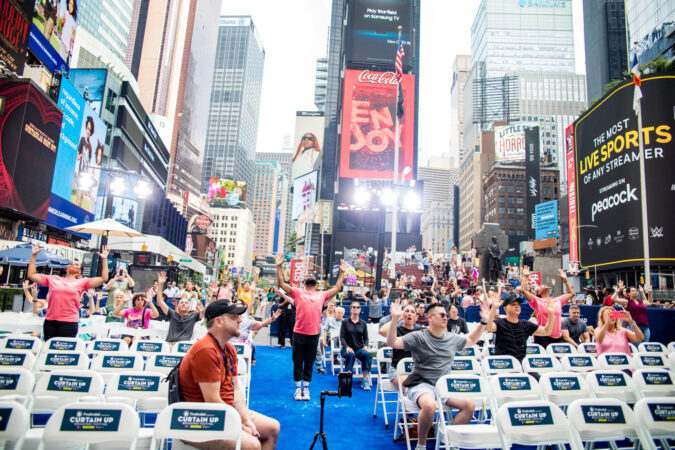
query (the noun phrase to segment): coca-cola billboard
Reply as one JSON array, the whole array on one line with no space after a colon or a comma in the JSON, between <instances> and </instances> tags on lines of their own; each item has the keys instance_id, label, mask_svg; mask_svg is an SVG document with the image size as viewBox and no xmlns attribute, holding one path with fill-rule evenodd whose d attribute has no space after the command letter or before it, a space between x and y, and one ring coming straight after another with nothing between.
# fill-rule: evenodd
<instances>
[{"instance_id":1,"label":"coca-cola billboard","mask_svg":"<svg viewBox=\"0 0 675 450\"><path fill-rule=\"evenodd\" d=\"M394 164L397 81L394 72L378 72L366 70L346 70L344 85L341 137L340 171L339 176L343 178L393 179ZM412 180L415 158L414 137L415 127L414 118L415 80L413 75L403 75L402 86L404 101L404 115L400 118L399 158L398 169L400 178L406 166L411 169L405 177Z\"/></svg>"},{"instance_id":2,"label":"coca-cola billboard","mask_svg":"<svg viewBox=\"0 0 675 450\"><path fill-rule=\"evenodd\" d=\"M291 259L290 277L290 281L291 285L296 287L300 285L304 280L307 274L307 265L304 260L300 259Z\"/></svg>"}]
</instances>

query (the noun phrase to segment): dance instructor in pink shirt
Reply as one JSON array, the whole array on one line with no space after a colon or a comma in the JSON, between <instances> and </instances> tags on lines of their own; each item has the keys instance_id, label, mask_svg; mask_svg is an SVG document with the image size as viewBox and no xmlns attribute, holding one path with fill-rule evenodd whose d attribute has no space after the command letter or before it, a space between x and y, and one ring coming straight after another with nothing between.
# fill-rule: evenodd
<instances>
[{"instance_id":1,"label":"dance instructor in pink shirt","mask_svg":"<svg viewBox=\"0 0 675 450\"><path fill-rule=\"evenodd\" d=\"M102 273L100 277L86 278L81 278L82 266L79 260L72 260L67 267L65 276L49 275L36 273L36 258L41 249L40 245L33 245L31 258L29 262L27 276L30 280L43 286L49 286L49 299L46 315L43 326L44 341L54 337L77 337L78 330L80 298L83 292L96 288L108 281L108 272L107 257L109 252L107 246L104 246L99 254L102 264Z\"/></svg>"},{"instance_id":2,"label":"dance instructor in pink shirt","mask_svg":"<svg viewBox=\"0 0 675 450\"><path fill-rule=\"evenodd\" d=\"M344 273L348 266L343 260L341 263L339 276L335 287L325 291L318 291L317 280L310 274L304 281L305 289L293 288L284 281L283 270L284 256L279 254L276 258L278 284L293 300L296 310L296 318L292 343L292 357L294 366L293 375L296 387L294 400L310 400L309 391L309 385L312 379L312 370L316 355L316 351L320 335L321 315L323 305L339 292L342 288ZM304 380L304 389L302 385Z\"/></svg>"}]
</instances>

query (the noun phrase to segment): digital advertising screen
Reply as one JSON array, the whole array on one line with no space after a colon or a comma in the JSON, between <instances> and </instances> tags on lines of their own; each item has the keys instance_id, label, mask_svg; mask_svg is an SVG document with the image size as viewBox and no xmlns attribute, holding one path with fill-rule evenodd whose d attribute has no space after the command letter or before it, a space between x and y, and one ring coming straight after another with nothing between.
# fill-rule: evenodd
<instances>
[{"instance_id":1,"label":"digital advertising screen","mask_svg":"<svg viewBox=\"0 0 675 450\"><path fill-rule=\"evenodd\" d=\"M304 211L312 207L317 202L317 191L318 171L313 171L294 180L293 189L292 214L292 219L295 220Z\"/></svg>"},{"instance_id":2,"label":"digital advertising screen","mask_svg":"<svg viewBox=\"0 0 675 450\"><path fill-rule=\"evenodd\" d=\"M653 74L642 77L642 128L644 152L648 229L643 229L642 220L638 120L633 108L634 84L627 82L606 95L591 109L574 122L573 138L573 153L568 151L568 168L573 165L575 171L574 176L567 181L575 186L568 186L568 191L577 194L570 211L576 208L577 238L580 267L601 266L615 267L640 265L644 263L643 240L647 236L652 265L675 260L675 223L673 219L675 148L673 144L673 133L675 129L672 95L675 90L675 76ZM570 216L570 226L574 223Z\"/></svg>"},{"instance_id":3,"label":"digital advertising screen","mask_svg":"<svg viewBox=\"0 0 675 450\"><path fill-rule=\"evenodd\" d=\"M412 55L413 29L413 2L409 0L349 0L349 21L347 29L347 40L346 59L348 63L367 63L393 67L397 50L398 34L398 25L402 26L401 39L407 54ZM409 57L403 64L413 60Z\"/></svg>"},{"instance_id":4,"label":"digital advertising screen","mask_svg":"<svg viewBox=\"0 0 675 450\"><path fill-rule=\"evenodd\" d=\"M323 144L324 128L324 113L311 111L298 111L296 114L295 139L295 149L292 160L292 178L295 179L312 171L320 169L323 155L321 149Z\"/></svg>"},{"instance_id":5,"label":"digital advertising screen","mask_svg":"<svg viewBox=\"0 0 675 450\"><path fill-rule=\"evenodd\" d=\"M83 111L83 116L78 140L70 202L82 209L91 212L95 210L105 145L105 139L107 131L107 126L86 102Z\"/></svg>"},{"instance_id":6,"label":"digital advertising screen","mask_svg":"<svg viewBox=\"0 0 675 450\"><path fill-rule=\"evenodd\" d=\"M0 206L16 210L44 221L47 217L58 142L63 115L59 108L53 103L37 88L28 81L0 81L0 97L4 97L5 103L0 115L0 150L2 157L0 164Z\"/></svg>"},{"instance_id":7,"label":"digital advertising screen","mask_svg":"<svg viewBox=\"0 0 675 450\"><path fill-rule=\"evenodd\" d=\"M34 0L0 0L0 9L2 13L0 19L0 61L4 62L9 70L20 76L22 75L28 47L28 43L32 19Z\"/></svg>"},{"instance_id":8,"label":"digital advertising screen","mask_svg":"<svg viewBox=\"0 0 675 450\"><path fill-rule=\"evenodd\" d=\"M195 233L188 233L186 239L186 244L185 253L198 260L206 264L207 266L211 267L216 263L217 250L215 242L204 234L193 232Z\"/></svg>"},{"instance_id":9,"label":"digital advertising screen","mask_svg":"<svg viewBox=\"0 0 675 450\"><path fill-rule=\"evenodd\" d=\"M103 99L104 91L107 75L107 69L71 69L69 73L70 77L70 81L83 98L87 100L93 111L100 116Z\"/></svg>"},{"instance_id":10,"label":"digital advertising screen","mask_svg":"<svg viewBox=\"0 0 675 450\"><path fill-rule=\"evenodd\" d=\"M495 160L503 162L508 161L525 161L525 129L530 127L537 126L537 124L526 124L515 124L503 126L498 126L494 128L495 144Z\"/></svg>"},{"instance_id":11,"label":"digital advertising screen","mask_svg":"<svg viewBox=\"0 0 675 450\"><path fill-rule=\"evenodd\" d=\"M65 72L69 70L68 66L77 30L78 10L82 0L35 0L33 19L30 34L29 47L51 72L58 70Z\"/></svg>"},{"instance_id":12,"label":"digital advertising screen","mask_svg":"<svg viewBox=\"0 0 675 450\"><path fill-rule=\"evenodd\" d=\"M135 199L113 196L111 216L114 220L123 224L131 228L135 228L137 212L138 212L138 203Z\"/></svg>"},{"instance_id":13,"label":"digital advertising screen","mask_svg":"<svg viewBox=\"0 0 675 450\"><path fill-rule=\"evenodd\" d=\"M207 200L210 206L233 208L243 208L246 206L247 182L211 177L209 180L209 187L207 196Z\"/></svg>"},{"instance_id":14,"label":"digital advertising screen","mask_svg":"<svg viewBox=\"0 0 675 450\"><path fill-rule=\"evenodd\" d=\"M554 237L558 237L558 201L556 200L540 203L535 206L535 222L536 226L535 235L535 239L539 240Z\"/></svg>"},{"instance_id":15,"label":"digital advertising screen","mask_svg":"<svg viewBox=\"0 0 675 450\"><path fill-rule=\"evenodd\" d=\"M345 70L340 159L339 178L393 179L394 169L396 103L398 86L394 72L375 72L367 70ZM399 181L406 166L411 169L405 176L406 181L412 179L415 157L414 139L415 125L414 103L415 97L415 75L403 75L402 88L404 100L404 114L400 120L399 157Z\"/></svg>"}]
</instances>

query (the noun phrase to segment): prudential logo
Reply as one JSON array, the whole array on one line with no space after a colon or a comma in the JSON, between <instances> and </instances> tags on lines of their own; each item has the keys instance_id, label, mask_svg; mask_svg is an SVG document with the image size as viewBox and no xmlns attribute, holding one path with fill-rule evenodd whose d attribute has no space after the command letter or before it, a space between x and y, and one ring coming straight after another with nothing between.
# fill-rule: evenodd
<instances>
[{"instance_id":1,"label":"prudential logo","mask_svg":"<svg viewBox=\"0 0 675 450\"><path fill-rule=\"evenodd\" d=\"M592 220L594 223L596 214L611 209L615 207L638 199L635 193L636 193L637 188L631 189L630 184L626 184L626 187L624 191L616 193L597 202L592 205Z\"/></svg>"}]
</instances>

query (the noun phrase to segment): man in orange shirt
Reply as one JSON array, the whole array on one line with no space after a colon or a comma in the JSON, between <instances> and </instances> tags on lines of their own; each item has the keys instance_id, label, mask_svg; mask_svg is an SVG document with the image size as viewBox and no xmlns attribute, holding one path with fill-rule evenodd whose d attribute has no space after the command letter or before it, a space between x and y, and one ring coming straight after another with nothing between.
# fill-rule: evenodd
<instances>
[{"instance_id":1,"label":"man in orange shirt","mask_svg":"<svg viewBox=\"0 0 675 450\"><path fill-rule=\"evenodd\" d=\"M243 426L242 430L241 449L275 449L281 426L277 420L252 411L247 408L243 392L237 382L237 355L234 346L227 341L240 335L241 314L246 311L247 307L239 307L223 300L211 302L206 308L204 314L207 324L208 334L193 345L182 361L179 372L181 392L185 402L226 403L234 407L240 414ZM222 440L199 443L189 441L189 445L205 450L235 449L235 442Z\"/></svg>"}]
</instances>

